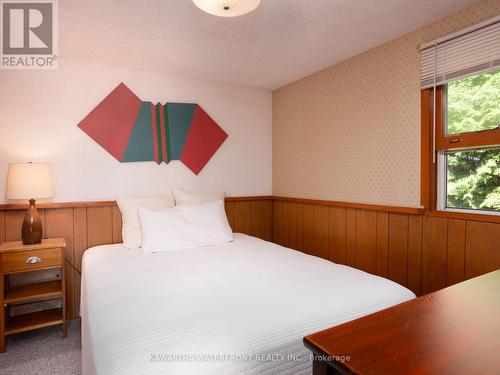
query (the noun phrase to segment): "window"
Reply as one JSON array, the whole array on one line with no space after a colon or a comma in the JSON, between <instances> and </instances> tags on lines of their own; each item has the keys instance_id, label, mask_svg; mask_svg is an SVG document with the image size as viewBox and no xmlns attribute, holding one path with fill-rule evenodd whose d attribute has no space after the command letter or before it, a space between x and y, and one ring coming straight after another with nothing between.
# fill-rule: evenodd
<instances>
[{"instance_id":1,"label":"window","mask_svg":"<svg viewBox=\"0 0 500 375\"><path fill-rule=\"evenodd\" d=\"M428 211L458 211L462 217L466 213L496 215L500 216L500 57L500 16L425 44L421 48L421 126L421 157L421 203ZM492 216L484 217L475 216L480 220L491 220ZM446 213L433 212L439 216L450 216ZM500 220L497 216L494 221Z\"/></svg>"},{"instance_id":2,"label":"window","mask_svg":"<svg viewBox=\"0 0 500 375\"><path fill-rule=\"evenodd\" d=\"M484 211L488 213L500 213L500 147L480 147L486 145L491 146L498 142L494 134L500 132L500 70L479 74L449 82L440 90L444 95L442 116L445 121L436 121L437 126L442 126L442 131L436 131L440 136L438 150L437 208L443 210L469 210ZM464 150L464 143L468 144Z\"/></svg>"},{"instance_id":3,"label":"window","mask_svg":"<svg viewBox=\"0 0 500 375\"><path fill-rule=\"evenodd\" d=\"M435 139L436 165L429 168L430 174L435 173L435 178L429 179L431 195L435 202L429 202L427 209L434 207L439 210L500 215L500 69L496 70L459 79L438 87L436 91L436 130ZM433 89L427 89L427 100L431 108L433 104Z\"/></svg>"}]
</instances>

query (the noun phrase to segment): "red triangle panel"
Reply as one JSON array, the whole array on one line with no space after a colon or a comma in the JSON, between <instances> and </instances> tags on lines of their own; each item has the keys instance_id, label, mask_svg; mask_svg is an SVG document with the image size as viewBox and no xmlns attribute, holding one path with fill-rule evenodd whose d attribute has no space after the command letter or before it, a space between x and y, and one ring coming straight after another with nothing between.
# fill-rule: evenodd
<instances>
[{"instance_id":1,"label":"red triangle panel","mask_svg":"<svg viewBox=\"0 0 500 375\"><path fill-rule=\"evenodd\" d=\"M200 172L222 144L228 136L206 112L197 104L191 125L181 157L181 161L196 174Z\"/></svg>"}]
</instances>

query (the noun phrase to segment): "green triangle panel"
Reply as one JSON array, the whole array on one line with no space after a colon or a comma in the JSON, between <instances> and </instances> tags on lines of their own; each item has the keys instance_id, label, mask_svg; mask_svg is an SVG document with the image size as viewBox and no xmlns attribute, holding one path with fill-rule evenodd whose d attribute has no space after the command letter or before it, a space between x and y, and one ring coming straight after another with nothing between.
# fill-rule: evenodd
<instances>
[{"instance_id":1,"label":"green triangle panel","mask_svg":"<svg viewBox=\"0 0 500 375\"><path fill-rule=\"evenodd\" d=\"M168 156L168 160L180 160L183 149L186 141L197 104L175 103L166 103L165 120L166 124L168 118L168 132L167 136L168 144L167 148Z\"/></svg>"},{"instance_id":2,"label":"green triangle panel","mask_svg":"<svg viewBox=\"0 0 500 375\"><path fill-rule=\"evenodd\" d=\"M171 153L169 139L168 113L167 103L161 108L162 110L162 115L163 115L161 124L163 133L161 148L162 147L163 162L168 163L171 159Z\"/></svg>"},{"instance_id":3,"label":"green triangle panel","mask_svg":"<svg viewBox=\"0 0 500 375\"><path fill-rule=\"evenodd\" d=\"M152 103L146 102L142 102L141 106L125 150L122 161L124 162L147 161L155 160L153 142L152 119Z\"/></svg>"},{"instance_id":4,"label":"green triangle panel","mask_svg":"<svg viewBox=\"0 0 500 375\"><path fill-rule=\"evenodd\" d=\"M161 112L162 108L161 104L156 104L155 109L155 121L156 131L155 133L156 137L155 141L157 144L158 156L156 160L159 164L163 160L162 147L162 131Z\"/></svg>"}]
</instances>

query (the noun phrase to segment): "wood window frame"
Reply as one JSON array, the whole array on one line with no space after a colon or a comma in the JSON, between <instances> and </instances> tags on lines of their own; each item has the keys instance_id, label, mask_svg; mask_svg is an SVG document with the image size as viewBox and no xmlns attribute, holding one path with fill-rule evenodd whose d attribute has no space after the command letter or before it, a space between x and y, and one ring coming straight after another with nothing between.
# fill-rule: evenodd
<instances>
[{"instance_id":1,"label":"wood window frame","mask_svg":"<svg viewBox=\"0 0 500 375\"><path fill-rule=\"evenodd\" d=\"M421 178L420 201L427 215L480 221L500 222L500 216L481 213L467 213L437 210L438 192L438 169L437 164L438 152L442 151L466 149L500 145L500 130L496 129L453 134L445 134L444 127L445 118L446 92L445 84L435 88L421 89ZM435 134L433 129L434 119L434 102L436 107L435 116ZM437 96L434 101L434 91Z\"/></svg>"}]
</instances>

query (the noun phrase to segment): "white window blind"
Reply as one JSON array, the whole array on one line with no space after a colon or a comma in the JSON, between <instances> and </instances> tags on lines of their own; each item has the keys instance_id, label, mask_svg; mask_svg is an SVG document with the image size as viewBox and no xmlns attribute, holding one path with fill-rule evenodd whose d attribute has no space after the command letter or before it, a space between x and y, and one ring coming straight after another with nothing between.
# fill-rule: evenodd
<instances>
[{"instance_id":1,"label":"white window blind","mask_svg":"<svg viewBox=\"0 0 500 375\"><path fill-rule=\"evenodd\" d=\"M476 26L426 44L421 50L421 88L427 88L444 84L450 81L498 68L500 68L500 16Z\"/></svg>"}]
</instances>

